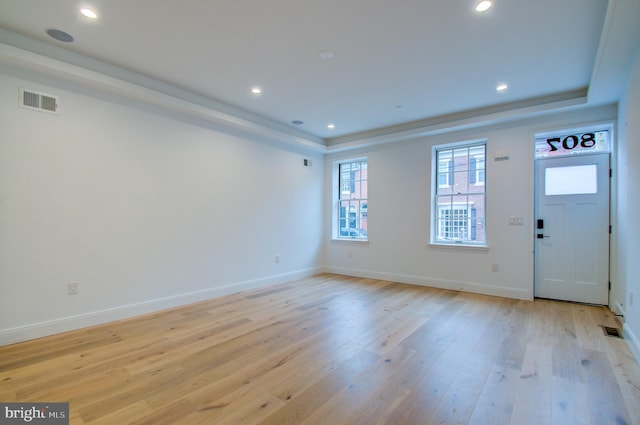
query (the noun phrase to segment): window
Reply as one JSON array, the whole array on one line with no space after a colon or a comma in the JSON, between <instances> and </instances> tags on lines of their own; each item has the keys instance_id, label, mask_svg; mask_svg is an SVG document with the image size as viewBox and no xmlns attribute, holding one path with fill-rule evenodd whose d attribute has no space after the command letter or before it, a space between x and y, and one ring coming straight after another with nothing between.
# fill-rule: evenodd
<instances>
[{"instance_id":1,"label":"window","mask_svg":"<svg viewBox=\"0 0 640 425\"><path fill-rule=\"evenodd\" d=\"M555 167L549 167L545 169L545 196L561 195L598 194L597 179L597 164L589 164L587 165Z\"/></svg>"},{"instance_id":2,"label":"window","mask_svg":"<svg viewBox=\"0 0 640 425\"><path fill-rule=\"evenodd\" d=\"M357 239L366 240L368 232L368 208L367 193L368 189L367 174L367 159L359 159L346 162L341 162L337 163L338 189L337 204L336 202L337 231L333 233L337 238L344 239Z\"/></svg>"},{"instance_id":3,"label":"window","mask_svg":"<svg viewBox=\"0 0 640 425\"><path fill-rule=\"evenodd\" d=\"M485 197L486 184L485 173L486 141L434 147L434 179L437 183L433 185L432 233L431 243L438 244L454 244L485 245L485 210L486 206Z\"/></svg>"}]
</instances>

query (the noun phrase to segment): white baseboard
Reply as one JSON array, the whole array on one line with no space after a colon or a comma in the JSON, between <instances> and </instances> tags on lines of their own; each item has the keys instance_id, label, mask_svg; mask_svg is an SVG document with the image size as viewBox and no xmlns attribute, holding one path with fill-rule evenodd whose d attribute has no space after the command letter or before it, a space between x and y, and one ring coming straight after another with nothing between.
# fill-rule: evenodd
<instances>
[{"instance_id":1,"label":"white baseboard","mask_svg":"<svg viewBox=\"0 0 640 425\"><path fill-rule=\"evenodd\" d=\"M153 300L70 316L8 329L0 329L0 346L21 342L55 334L97 325L176 307L223 296L247 290L255 289L305 278L322 272L323 268L317 267L263 278L238 282L222 286Z\"/></svg>"},{"instance_id":2,"label":"white baseboard","mask_svg":"<svg viewBox=\"0 0 640 425\"><path fill-rule=\"evenodd\" d=\"M610 309L616 314L619 315L619 319L623 324L625 321L625 311L622 305L619 301L616 300L613 304L613 308Z\"/></svg>"},{"instance_id":3,"label":"white baseboard","mask_svg":"<svg viewBox=\"0 0 640 425\"><path fill-rule=\"evenodd\" d=\"M533 291L524 289L509 288L473 282L463 282L420 276L358 269L339 267L325 267L324 271L337 274L390 281L459 291L509 298L525 300L529 301L533 300Z\"/></svg>"},{"instance_id":4,"label":"white baseboard","mask_svg":"<svg viewBox=\"0 0 640 425\"><path fill-rule=\"evenodd\" d=\"M640 341L630 328L626 322L623 326L623 335L626 342L639 365L640 363Z\"/></svg>"}]
</instances>

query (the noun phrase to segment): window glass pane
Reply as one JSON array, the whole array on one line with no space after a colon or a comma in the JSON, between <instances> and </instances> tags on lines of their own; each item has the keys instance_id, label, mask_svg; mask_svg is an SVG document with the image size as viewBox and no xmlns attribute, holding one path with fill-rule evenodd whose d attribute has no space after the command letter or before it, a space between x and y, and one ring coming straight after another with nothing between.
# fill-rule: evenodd
<instances>
[{"instance_id":1,"label":"window glass pane","mask_svg":"<svg viewBox=\"0 0 640 425\"><path fill-rule=\"evenodd\" d=\"M445 185L447 186L439 186L438 190L438 194L441 195L449 195L453 194L453 186Z\"/></svg>"},{"instance_id":2,"label":"window glass pane","mask_svg":"<svg viewBox=\"0 0 640 425\"><path fill-rule=\"evenodd\" d=\"M351 179L350 164L342 164L338 167L340 168L339 174L340 178L340 189L341 197L348 196L351 192L350 187L351 183Z\"/></svg>"},{"instance_id":3,"label":"window glass pane","mask_svg":"<svg viewBox=\"0 0 640 425\"><path fill-rule=\"evenodd\" d=\"M450 161L453 155L453 151L451 150L441 150L437 152L438 158L438 160L443 161Z\"/></svg>"},{"instance_id":4,"label":"window glass pane","mask_svg":"<svg viewBox=\"0 0 640 425\"><path fill-rule=\"evenodd\" d=\"M439 196L437 199L437 203L436 203L438 215L442 215L441 214L442 211L451 209L452 196Z\"/></svg>"},{"instance_id":5,"label":"window glass pane","mask_svg":"<svg viewBox=\"0 0 640 425\"><path fill-rule=\"evenodd\" d=\"M436 168L433 172L436 180L434 202L435 201L432 227L433 231L432 241L443 243L485 243L485 163L486 145L482 143L445 149L435 149L436 161Z\"/></svg>"},{"instance_id":6,"label":"window glass pane","mask_svg":"<svg viewBox=\"0 0 640 425\"><path fill-rule=\"evenodd\" d=\"M484 219L478 218L477 215L477 210L473 209L471 212L470 231L471 241L485 241L485 234Z\"/></svg>"},{"instance_id":7,"label":"window glass pane","mask_svg":"<svg viewBox=\"0 0 640 425\"><path fill-rule=\"evenodd\" d=\"M338 164L338 182L339 188L337 204L338 205L337 222L337 238L363 239L367 238L368 211L367 192L368 188L367 181L367 161L358 160Z\"/></svg>"},{"instance_id":8,"label":"window glass pane","mask_svg":"<svg viewBox=\"0 0 640 425\"><path fill-rule=\"evenodd\" d=\"M438 185L441 186L448 186L449 184L449 168L450 162L448 161L440 161L439 165L438 178Z\"/></svg>"},{"instance_id":9,"label":"window glass pane","mask_svg":"<svg viewBox=\"0 0 640 425\"><path fill-rule=\"evenodd\" d=\"M469 189L469 172L465 170L466 171L459 171L454 173L454 177L453 188L454 193L467 193Z\"/></svg>"},{"instance_id":10,"label":"window glass pane","mask_svg":"<svg viewBox=\"0 0 640 425\"><path fill-rule=\"evenodd\" d=\"M474 165L474 170L475 179L474 183L475 183L479 184L484 183L485 165L485 160L484 156L476 156L473 161Z\"/></svg>"},{"instance_id":11,"label":"window glass pane","mask_svg":"<svg viewBox=\"0 0 640 425\"><path fill-rule=\"evenodd\" d=\"M484 146L477 146L473 147L470 147L469 150L469 154L471 157L475 157L480 156L484 157L485 150Z\"/></svg>"},{"instance_id":12,"label":"window glass pane","mask_svg":"<svg viewBox=\"0 0 640 425\"><path fill-rule=\"evenodd\" d=\"M452 159L453 151L449 150L437 152L438 182L438 186L450 186L452 178L451 174L453 170L453 164Z\"/></svg>"},{"instance_id":13,"label":"window glass pane","mask_svg":"<svg viewBox=\"0 0 640 425\"><path fill-rule=\"evenodd\" d=\"M469 167L469 154L468 156L469 148L463 148L459 149L454 149L454 171L467 171Z\"/></svg>"},{"instance_id":14,"label":"window glass pane","mask_svg":"<svg viewBox=\"0 0 640 425\"><path fill-rule=\"evenodd\" d=\"M595 152L609 152L611 148L610 143L610 131L606 129L595 131L587 129L574 129L560 132L537 134L535 137L535 159L550 157L568 156L588 154Z\"/></svg>"},{"instance_id":15,"label":"window glass pane","mask_svg":"<svg viewBox=\"0 0 640 425\"><path fill-rule=\"evenodd\" d=\"M485 191L484 187L485 183L484 181L478 181L478 179L477 178L475 183L469 185L469 193L484 193Z\"/></svg>"},{"instance_id":16,"label":"window glass pane","mask_svg":"<svg viewBox=\"0 0 640 425\"><path fill-rule=\"evenodd\" d=\"M339 228L339 229L346 228L346 218L347 214L346 213L348 207L349 206L344 204L344 202L340 202L338 206Z\"/></svg>"},{"instance_id":17,"label":"window glass pane","mask_svg":"<svg viewBox=\"0 0 640 425\"><path fill-rule=\"evenodd\" d=\"M545 169L545 196L562 195L593 194L598 193L597 182L597 167L594 163L589 165L560 167L550 167Z\"/></svg>"}]
</instances>

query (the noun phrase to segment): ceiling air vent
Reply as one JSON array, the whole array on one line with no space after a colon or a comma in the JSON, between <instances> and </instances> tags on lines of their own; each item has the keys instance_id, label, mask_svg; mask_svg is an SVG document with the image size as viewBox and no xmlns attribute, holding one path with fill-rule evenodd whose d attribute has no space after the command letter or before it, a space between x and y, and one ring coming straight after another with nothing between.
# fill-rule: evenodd
<instances>
[{"instance_id":1,"label":"ceiling air vent","mask_svg":"<svg viewBox=\"0 0 640 425\"><path fill-rule=\"evenodd\" d=\"M20 106L28 109L37 110L50 113L57 113L58 104L57 103L57 97L27 89L20 88Z\"/></svg>"}]
</instances>

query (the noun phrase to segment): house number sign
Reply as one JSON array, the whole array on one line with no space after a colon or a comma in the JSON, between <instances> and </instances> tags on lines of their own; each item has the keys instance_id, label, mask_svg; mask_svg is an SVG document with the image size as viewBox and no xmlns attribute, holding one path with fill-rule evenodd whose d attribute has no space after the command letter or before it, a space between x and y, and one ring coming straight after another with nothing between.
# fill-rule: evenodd
<instances>
[{"instance_id":1,"label":"house number sign","mask_svg":"<svg viewBox=\"0 0 640 425\"><path fill-rule=\"evenodd\" d=\"M609 130L600 130L598 131L574 131L542 135L537 135L535 139L535 159L543 158L583 154L597 152L609 152Z\"/></svg>"}]
</instances>

